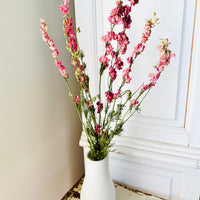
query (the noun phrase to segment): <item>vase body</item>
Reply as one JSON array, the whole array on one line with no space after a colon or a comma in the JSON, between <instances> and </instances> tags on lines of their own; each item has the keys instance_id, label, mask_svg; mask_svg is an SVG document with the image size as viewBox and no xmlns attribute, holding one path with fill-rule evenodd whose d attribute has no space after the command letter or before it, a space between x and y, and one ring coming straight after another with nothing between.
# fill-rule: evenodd
<instances>
[{"instance_id":1,"label":"vase body","mask_svg":"<svg viewBox=\"0 0 200 200\"><path fill-rule=\"evenodd\" d=\"M81 191L80 200L115 200L115 190L114 185L111 178L109 168L109 157L107 154L107 157L102 160L98 161L93 161L86 157L85 176Z\"/></svg>"}]
</instances>

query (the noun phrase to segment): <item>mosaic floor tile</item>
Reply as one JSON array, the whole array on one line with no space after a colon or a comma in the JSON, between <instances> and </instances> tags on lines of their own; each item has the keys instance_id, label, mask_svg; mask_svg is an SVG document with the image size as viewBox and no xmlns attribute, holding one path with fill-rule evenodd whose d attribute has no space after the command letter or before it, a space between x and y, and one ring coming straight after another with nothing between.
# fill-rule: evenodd
<instances>
[{"instance_id":1,"label":"mosaic floor tile","mask_svg":"<svg viewBox=\"0 0 200 200\"><path fill-rule=\"evenodd\" d=\"M159 198L149 194L143 193L130 187L128 187L118 183L115 183L116 195L116 200L165 200L161 198ZM78 200L80 199L80 195L81 187L83 182L83 178L81 178L77 184L68 192L67 193L62 199L63 200Z\"/></svg>"}]
</instances>

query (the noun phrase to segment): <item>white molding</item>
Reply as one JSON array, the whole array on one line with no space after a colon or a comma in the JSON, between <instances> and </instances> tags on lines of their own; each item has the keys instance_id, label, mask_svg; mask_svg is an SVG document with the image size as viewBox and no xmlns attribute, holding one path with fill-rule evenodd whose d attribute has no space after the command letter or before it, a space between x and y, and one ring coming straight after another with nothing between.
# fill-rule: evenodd
<instances>
[{"instance_id":1,"label":"white molding","mask_svg":"<svg viewBox=\"0 0 200 200\"><path fill-rule=\"evenodd\" d=\"M198 1L197 0L196 11L196 15L194 31L193 50L191 66L190 81L190 85L188 93L189 96L188 101L188 106L187 110L188 116L186 123L186 127L190 130L191 134L190 141L190 146L196 147L200 147L200 92L199 88L200 82L200 36L199 38L200 32L200 2Z\"/></svg>"},{"instance_id":2,"label":"white molding","mask_svg":"<svg viewBox=\"0 0 200 200\"><path fill-rule=\"evenodd\" d=\"M179 122L179 124L182 124L182 128L184 125L185 118L186 110L187 97L188 83L189 76L190 62L192 44L193 27L194 23L195 8L196 0L184 0L184 9L183 18L181 46L181 51L179 67L179 81L177 94L176 118Z\"/></svg>"},{"instance_id":3,"label":"white molding","mask_svg":"<svg viewBox=\"0 0 200 200\"><path fill-rule=\"evenodd\" d=\"M114 149L115 151L114 152L118 154L128 155L140 158L146 158L146 159L158 161L165 162L173 164L177 164L197 169L199 167L200 155L200 148L193 148L185 146L180 145L176 145L158 142L130 137L128 137L123 135L121 136L115 137L113 143L115 143ZM86 136L84 132L83 131L80 141L80 146L84 147L88 147Z\"/></svg>"},{"instance_id":4,"label":"white molding","mask_svg":"<svg viewBox=\"0 0 200 200\"><path fill-rule=\"evenodd\" d=\"M97 82L98 76L98 70L97 53L98 53L97 49L97 45L96 14L96 1L92 0L83 0L85 1L79 0L75 0L75 9L76 23L76 27L80 27L81 31L81 32L78 36L79 43L81 50L83 50L85 56L84 59L87 65L87 71L89 75L90 79L90 90L93 95L95 95L98 88ZM84 10L84 15L83 13Z\"/></svg>"},{"instance_id":5,"label":"white molding","mask_svg":"<svg viewBox=\"0 0 200 200\"><path fill-rule=\"evenodd\" d=\"M134 121L134 123L130 121L128 121L125 127L126 135L139 138L142 139L152 140L160 142L169 143L175 144L188 146L189 136L189 132L184 128L169 126L167 126L155 124L145 122L145 123Z\"/></svg>"},{"instance_id":6,"label":"white molding","mask_svg":"<svg viewBox=\"0 0 200 200\"><path fill-rule=\"evenodd\" d=\"M163 198L167 199L170 197L177 197L179 192L179 188L181 176L182 172L178 170L172 169L163 168L161 165L154 166L147 162L143 162L142 164L136 159L135 158L131 160L131 157L125 158L120 157L113 153L111 154L110 155L110 168L111 174L116 182L117 181L118 181L131 186L141 191L153 194ZM171 200L175 200L175 198L170 198ZM152 184L152 180L154 180L154 184Z\"/></svg>"}]
</instances>

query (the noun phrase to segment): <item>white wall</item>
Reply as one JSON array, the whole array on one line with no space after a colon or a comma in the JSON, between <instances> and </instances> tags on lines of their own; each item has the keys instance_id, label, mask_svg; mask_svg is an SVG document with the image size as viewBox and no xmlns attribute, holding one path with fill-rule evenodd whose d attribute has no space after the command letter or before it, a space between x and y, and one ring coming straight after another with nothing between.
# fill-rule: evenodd
<instances>
[{"instance_id":1,"label":"white wall","mask_svg":"<svg viewBox=\"0 0 200 200\"><path fill-rule=\"evenodd\" d=\"M59 50L62 50L62 60L72 74L72 69L68 55L65 50L65 46L64 37L62 31L62 16L58 9L61 1L20 0L0 1L0 110L0 199L3 200L59 200L80 177L83 173L82 149L78 145L81 130L81 126L74 108L69 99L65 83L56 68L48 48L41 39L40 26L40 17L44 18L49 26L51 36L53 37ZM74 78L71 80L72 88L77 89ZM71 10L75 9L72 4Z\"/></svg>"}]
</instances>

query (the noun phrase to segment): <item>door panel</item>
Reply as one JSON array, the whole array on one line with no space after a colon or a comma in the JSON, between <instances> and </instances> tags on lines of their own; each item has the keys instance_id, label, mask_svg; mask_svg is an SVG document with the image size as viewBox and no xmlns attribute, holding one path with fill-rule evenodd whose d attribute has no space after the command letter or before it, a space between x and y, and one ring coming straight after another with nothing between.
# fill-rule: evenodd
<instances>
[{"instance_id":1,"label":"door panel","mask_svg":"<svg viewBox=\"0 0 200 200\"><path fill-rule=\"evenodd\" d=\"M188 81L190 65L191 50L195 8L195 0L175 0L163 1L154 0L148 1L143 0L133 8L132 17L133 22L131 29L127 32L130 39L130 44L126 55L130 55L134 46L139 42L146 19L150 18L154 10L160 19L160 23L152 30L152 35L149 40L144 53L138 57L133 68L132 73L133 78L131 84L126 88L137 88L142 82L147 82L149 73L154 71L153 66L158 62L159 56L156 48L161 38L168 38L172 43L170 47L172 51L176 53L176 58L172 60L170 64L160 78L157 86L153 88L149 95L145 100L142 106L142 113L136 115L126 124L125 133L127 136L172 143L177 144L188 145L189 141L189 133L185 126L187 98ZM94 94L97 90L98 71L99 67L98 59L104 52L103 42L101 40L101 36L105 34L109 28L108 18L110 11L114 6L115 1L111 0L101 0L103 1L87 0L83 2L80 0L76 0L76 25L81 27L82 32L79 37L80 43L86 53L86 59L88 66L88 70L91 77L91 87ZM107 90L106 76L101 88ZM86 12L80 17L83 10ZM119 85L120 80L118 80L116 85Z\"/></svg>"}]
</instances>

